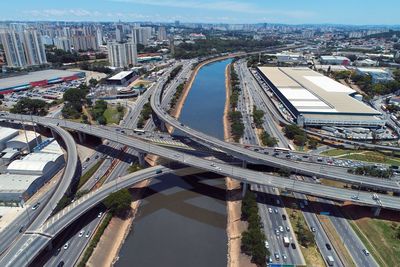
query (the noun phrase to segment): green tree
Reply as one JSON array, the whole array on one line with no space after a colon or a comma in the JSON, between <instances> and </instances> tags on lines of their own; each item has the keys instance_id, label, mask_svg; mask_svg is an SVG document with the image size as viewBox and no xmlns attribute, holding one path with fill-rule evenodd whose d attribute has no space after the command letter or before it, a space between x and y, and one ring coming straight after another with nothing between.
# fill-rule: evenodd
<instances>
[{"instance_id":1,"label":"green tree","mask_svg":"<svg viewBox=\"0 0 400 267\"><path fill-rule=\"evenodd\" d=\"M130 207L132 201L132 197L128 189L122 189L109 195L103 202L103 203L109 211L115 215L122 215L131 208Z\"/></svg>"},{"instance_id":2,"label":"green tree","mask_svg":"<svg viewBox=\"0 0 400 267\"><path fill-rule=\"evenodd\" d=\"M47 115L48 111L48 106L46 102L42 100L38 99L22 98L11 108L10 112L13 113L24 114L28 115L30 114L34 115L43 116Z\"/></svg>"}]
</instances>

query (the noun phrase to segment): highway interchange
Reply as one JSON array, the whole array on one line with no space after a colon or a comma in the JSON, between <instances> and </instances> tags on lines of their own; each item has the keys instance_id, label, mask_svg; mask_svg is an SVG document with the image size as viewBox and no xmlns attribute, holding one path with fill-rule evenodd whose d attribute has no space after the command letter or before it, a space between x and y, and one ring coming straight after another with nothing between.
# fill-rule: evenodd
<instances>
[{"instance_id":1,"label":"highway interchange","mask_svg":"<svg viewBox=\"0 0 400 267\"><path fill-rule=\"evenodd\" d=\"M5 118L16 120L31 121L49 127L55 127L59 126L84 133L96 136L124 145L131 147L131 152L137 150L141 152L153 154L194 167L232 177L247 183L258 185L265 189L275 187L307 194L341 200L346 200L373 206L380 206L395 209L400 208L397 198L384 195L380 196L381 204L377 204L371 197L371 193L363 192L359 193L360 200L352 200L355 191L340 189L336 189L301 181L292 180L264 174L220 163L216 163L187 154L158 146L145 141L105 127L90 126L56 119L45 119L38 117L22 116L3 113ZM95 190L70 205L71 209L65 212L55 220L49 220L43 224L51 213L40 213L39 217L29 228L29 232L35 232L39 229L41 234L23 235L13 247L25 248L27 254L30 249L36 252L43 248L49 240L42 234L52 236L59 232L82 214L98 203L106 196L104 192ZM226 143L195 131L184 125L167 115L163 109L167 108L173 90L169 90L164 94L166 101L160 103L161 96L159 90L165 80L161 80L155 84L153 89L147 91L151 97L151 104L158 117L162 120L185 133L192 138L203 143L211 145L250 162L267 164L280 167L288 164L286 159L284 164L281 159L252 151L241 147ZM311 175L316 174L323 177L340 180L345 173L342 169L326 173L321 173L321 168L310 164L303 168L304 163L296 165L292 167L296 172ZM354 176L349 178L347 173L345 180L359 185L363 179L363 185L372 186L377 184L383 188L398 191L398 184L370 178ZM117 175L113 175L116 189L131 185L141 179L147 179L155 175L154 170L150 170L145 176L137 172L125 181L118 174L126 171L121 166L121 170ZM33 260L26 257L18 257L21 253L21 249L16 251L11 250L0 260L1 264L22 263ZM141 108L133 108L133 113L126 117L136 119ZM57 189L66 191L65 185L69 185L67 180L57 187ZM255 141L257 137L250 129L246 135ZM69 144L74 146L69 137L62 137L69 149ZM128 119L126 125L133 128L136 122ZM151 131L155 126L150 122L144 128ZM105 185L113 187L111 181L100 187L113 191ZM179 82L175 79L172 88L176 86ZM147 99L142 96L143 102ZM167 168L162 171L168 172ZM92 227L98 223L94 222ZM295 254L290 256L295 258Z\"/></svg>"}]
</instances>

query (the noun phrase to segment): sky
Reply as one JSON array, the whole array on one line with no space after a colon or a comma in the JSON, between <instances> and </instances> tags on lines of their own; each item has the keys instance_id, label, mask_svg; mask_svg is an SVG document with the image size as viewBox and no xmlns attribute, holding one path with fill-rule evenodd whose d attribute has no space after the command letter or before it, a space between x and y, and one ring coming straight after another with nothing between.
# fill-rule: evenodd
<instances>
[{"instance_id":1,"label":"sky","mask_svg":"<svg viewBox=\"0 0 400 267\"><path fill-rule=\"evenodd\" d=\"M259 0L152 0L0 0L0 20L13 20L90 21L124 21L129 22L138 21L171 22L178 20L182 22L227 23L273 23L296 24L344 24L367 25L400 24L400 0Z\"/></svg>"}]
</instances>

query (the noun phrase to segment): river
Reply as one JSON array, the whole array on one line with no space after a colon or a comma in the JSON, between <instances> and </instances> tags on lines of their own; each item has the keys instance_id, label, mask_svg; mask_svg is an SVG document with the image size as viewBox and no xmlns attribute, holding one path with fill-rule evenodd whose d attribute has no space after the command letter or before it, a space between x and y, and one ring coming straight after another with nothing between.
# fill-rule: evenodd
<instances>
[{"instance_id":1,"label":"river","mask_svg":"<svg viewBox=\"0 0 400 267\"><path fill-rule=\"evenodd\" d=\"M122 247L116 267L129 267L168 266L180 267L227 266L227 251L225 185L224 179L213 174L201 174L192 176L180 177L173 175L167 175L153 180L140 207L132 229ZM225 68L231 61L230 59L209 64L201 68L197 75L187 98L181 114L180 121L188 126L219 138L223 140L223 117L225 98Z\"/></svg>"}]
</instances>

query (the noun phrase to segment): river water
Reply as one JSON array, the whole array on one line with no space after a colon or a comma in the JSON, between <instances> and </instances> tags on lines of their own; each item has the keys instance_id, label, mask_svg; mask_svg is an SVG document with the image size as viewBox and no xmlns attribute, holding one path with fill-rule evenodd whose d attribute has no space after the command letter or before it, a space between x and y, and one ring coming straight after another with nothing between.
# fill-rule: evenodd
<instances>
[{"instance_id":1,"label":"river water","mask_svg":"<svg viewBox=\"0 0 400 267\"><path fill-rule=\"evenodd\" d=\"M132 229L121 249L116 267L147 267L151 266L176 267L226 266L227 262L226 208L224 179L213 174L200 174L191 176L180 177L173 175L167 175L153 180L140 207ZM219 138L223 139L223 115L225 100L225 67L231 60L225 60L206 65L200 69L187 98L181 114L180 121L188 126Z\"/></svg>"}]
</instances>

